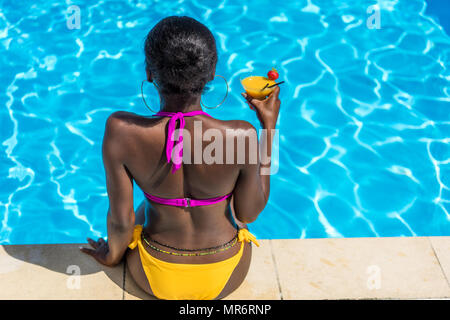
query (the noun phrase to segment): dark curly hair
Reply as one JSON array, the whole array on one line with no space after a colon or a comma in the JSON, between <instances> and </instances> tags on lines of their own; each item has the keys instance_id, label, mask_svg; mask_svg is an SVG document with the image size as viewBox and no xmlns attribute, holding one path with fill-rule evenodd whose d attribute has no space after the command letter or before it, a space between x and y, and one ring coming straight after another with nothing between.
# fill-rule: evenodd
<instances>
[{"instance_id":1,"label":"dark curly hair","mask_svg":"<svg viewBox=\"0 0 450 320\"><path fill-rule=\"evenodd\" d=\"M153 79L159 87L162 93L169 94L196 95L200 94L208 81L212 80L218 58L215 39L212 33L206 26L194 19L186 16L170 16L159 21L148 34L145 43L145 60L146 70L152 74Z\"/></svg>"}]
</instances>

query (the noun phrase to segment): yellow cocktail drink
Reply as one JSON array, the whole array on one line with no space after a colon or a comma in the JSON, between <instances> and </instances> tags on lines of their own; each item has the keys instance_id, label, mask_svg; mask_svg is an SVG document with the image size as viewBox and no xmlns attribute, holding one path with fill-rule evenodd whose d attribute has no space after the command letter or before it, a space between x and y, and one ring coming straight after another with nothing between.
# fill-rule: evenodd
<instances>
[{"instance_id":1,"label":"yellow cocktail drink","mask_svg":"<svg viewBox=\"0 0 450 320\"><path fill-rule=\"evenodd\" d=\"M275 84L275 81L263 76L250 76L241 80L241 83L245 90L247 94L256 99L262 100L271 93L274 89L274 87L270 88L267 87L263 90L262 90L266 85L271 86Z\"/></svg>"}]
</instances>

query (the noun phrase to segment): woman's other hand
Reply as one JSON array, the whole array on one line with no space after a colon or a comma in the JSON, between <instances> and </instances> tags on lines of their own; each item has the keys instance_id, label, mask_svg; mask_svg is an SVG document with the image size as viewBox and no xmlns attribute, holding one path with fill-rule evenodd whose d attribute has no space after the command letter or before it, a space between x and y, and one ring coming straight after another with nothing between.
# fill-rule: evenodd
<instances>
[{"instance_id":1,"label":"woman's other hand","mask_svg":"<svg viewBox=\"0 0 450 320\"><path fill-rule=\"evenodd\" d=\"M91 256L95 259L100 263L107 266L114 266L116 263L113 262L110 254L109 253L109 247L108 242L103 239L104 238L99 238L97 242L89 238L87 238L88 242L91 246L93 249L88 248L80 247L81 252L82 252Z\"/></svg>"}]
</instances>

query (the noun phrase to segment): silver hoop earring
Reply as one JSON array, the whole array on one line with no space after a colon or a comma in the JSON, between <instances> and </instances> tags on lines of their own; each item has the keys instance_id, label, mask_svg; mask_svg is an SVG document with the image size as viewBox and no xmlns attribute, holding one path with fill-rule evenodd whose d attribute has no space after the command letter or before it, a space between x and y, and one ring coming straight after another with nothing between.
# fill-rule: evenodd
<instances>
[{"instance_id":1,"label":"silver hoop earring","mask_svg":"<svg viewBox=\"0 0 450 320\"><path fill-rule=\"evenodd\" d=\"M149 110L153 113L157 113L157 112L151 109L146 102L145 97L144 99L143 88L144 82L148 81L147 80L143 80L141 84L141 96L143 100L144 103ZM155 86L155 87L157 86L153 83Z\"/></svg>"},{"instance_id":2,"label":"silver hoop earring","mask_svg":"<svg viewBox=\"0 0 450 320\"><path fill-rule=\"evenodd\" d=\"M218 76L224 79L225 83L226 83L227 89L225 96L219 104L213 107L209 107L204 104L200 98L200 104L204 107L208 109L213 109L217 108L221 105L223 104L227 97L229 89L228 83L225 77L224 77L220 75L215 75L215 77Z\"/></svg>"}]
</instances>

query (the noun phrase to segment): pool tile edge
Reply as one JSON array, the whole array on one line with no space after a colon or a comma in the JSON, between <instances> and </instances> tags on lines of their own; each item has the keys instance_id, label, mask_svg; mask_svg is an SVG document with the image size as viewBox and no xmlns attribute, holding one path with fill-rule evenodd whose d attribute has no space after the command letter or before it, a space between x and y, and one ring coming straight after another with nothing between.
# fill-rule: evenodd
<instances>
[{"instance_id":1,"label":"pool tile edge","mask_svg":"<svg viewBox=\"0 0 450 320\"><path fill-rule=\"evenodd\" d=\"M350 238L328 239L284 240L274 241L275 252L283 295L283 299L409 299L432 298L450 298L450 288L443 274L427 237L399 238Z\"/></svg>"},{"instance_id":2,"label":"pool tile edge","mask_svg":"<svg viewBox=\"0 0 450 320\"><path fill-rule=\"evenodd\" d=\"M291 239L259 240L262 247L253 246L252 261L249 272L243 284L224 300L259 299L277 300L283 299L450 299L450 288L448 281L450 274L450 237L401 237L399 238L350 238L328 239ZM0 299L12 300L17 299L111 299L115 300L144 299L149 297L137 290L134 282L128 274L124 263L112 268L105 267L78 251L79 244L59 244L55 245L0 245ZM379 262L382 278L380 290L363 290L361 283L365 286L371 274L375 276L377 272L376 268L367 273L368 264L375 260ZM369 250L380 256L378 260L367 254ZM405 283L404 272L412 274ZM287 277L294 274L294 278Z\"/></svg>"},{"instance_id":3,"label":"pool tile edge","mask_svg":"<svg viewBox=\"0 0 450 320\"><path fill-rule=\"evenodd\" d=\"M111 268L102 266L91 257L79 252L79 246L84 244L56 244L54 245L6 245L0 246L0 299L14 300L19 299L31 300L40 299L47 300L60 299L67 300L71 299L94 300L98 299L107 300L115 300L122 299L123 263Z\"/></svg>"},{"instance_id":4,"label":"pool tile edge","mask_svg":"<svg viewBox=\"0 0 450 320\"><path fill-rule=\"evenodd\" d=\"M442 271L446 279L447 283L450 288L450 237L428 237L428 238L433 249Z\"/></svg>"}]
</instances>

